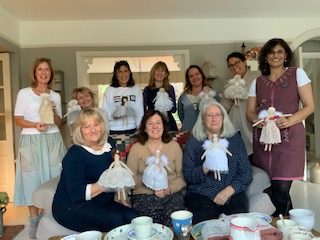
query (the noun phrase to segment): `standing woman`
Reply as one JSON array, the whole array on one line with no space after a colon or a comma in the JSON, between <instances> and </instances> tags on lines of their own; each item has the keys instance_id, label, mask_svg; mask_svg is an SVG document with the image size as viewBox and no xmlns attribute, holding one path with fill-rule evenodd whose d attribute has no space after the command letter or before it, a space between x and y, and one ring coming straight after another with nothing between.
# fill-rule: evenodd
<instances>
[{"instance_id":1,"label":"standing woman","mask_svg":"<svg viewBox=\"0 0 320 240\"><path fill-rule=\"evenodd\" d=\"M155 109L155 105L157 94L159 97L159 88L163 88L168 95L173 104L172 103L171 109L165 109L168 110L164 112L159 109L162 112L168 117L169 125L169 131L176 131L178 130L175 119L172 114L176 112L176 101L175 92L173 86L170 84L169 75L170 74L166 64L160 60L159 62L155 63L150 72L149 85L143 90L144 108L145 110L150 109ZM168 102L168 99L163 100Z\"/></svg>"},{"instance_id":2,"label":"standing woman","mask_svg":"<svg viewBox=\"0 0 320 240\"><path fill-rule=\"evenodd\" d=\"M247 99L238 99L238 104L235 104L234 99L230 99L223 97L221 103L225 108L228 112L230 118L237 131L239 131L244 142L246 147L247 153L249 157L250 161L252 161L252 152L253 154L252 145L252 128L251 123L247 120L246 115L247 103ZM227 64L229 69L233 75L240 75L241 79L245 79L245 86L248 91L250 87L252 82L252 81L262 74L258 71L248 71L245 57L242 53L236 52L232 52L234 53L229 54L227 58Z\"/></svg>"},{"instance_id":3,"label":"standing woman","mask_svg":"<svg viewBox=\"0 0 320 240\"><path fill-rule=\"evenodd\" d=\"M254 128L253 139L253 165L264 169L269 175L271 179L272 200L276 208L275 217L280 214L287 215L292 206L291 200L289 192L293 180L303 180L305 159L306 135L302 121L308 117L314 110L314 104L312 90L311 81L303 70L299 68L289 67L292 57L291 49L283 39L270 39L263 47L260 53L259 60L259 68L262 75L253 81L250 89L247 110L247 117L250 122L254 123L259 121L258 114L263 110L273 107L282 114L292 114L292 116L276 118L275 122L281 133L281 143L273 146L271 151L264 151L264 144L259 142L262 127L266 123L261 123ZM301 109L299 105L300 100L302 104Z\"/></svg>"},{"instance_id":4,"label":"standing woman","mask_svg":"<svg viewBox=\"0 0 320 240\"><path fill-rule=\"evenodd\" d=\"M144 112L143 105L143 100L142 93L141 89L139 85L135 84L129 64L125 61L118 61L115 65L111 85L106 90L102 105L103 109L108 112L108 116L110 129L110 135L115 134L131 134L135 133L140 124Z\"/></svg>"},{"instance_id":5,"label":"standing woman","mask_svg":"<svg viewBox=\"0 0 320 240\"><path fill-rule=\"evenodd\" d=\"M206 77L203 71L199 66L195 65L191 65L186 71L185 77L186 81L184 91L180 96L178 103L178 114L182 124L182 131L191 131L197 119L199 112L199 106L200 100L199 93L204 90L209 91L210 87L206 80ZM221 99L216 99L219 100Z\"/></svg>"},{"instance_id":6,"label":"standing woman","mask_svg":"<svg viewBox=\"0 0 320 240\"><path fill-rule=\"evenodd\" d=\"M39 213L39 209L34 206L32 202L32 194L36 188L45 182L59 175L61 170L60 164L66 152L65 146L62 139L59 128L62 122L61 101L60 95L52 90L54 75L54 71L52 65L51 60L46 58L38 58L34 63L31 70L31 86L20 90L17 96L14 115L14 120L16 125L22 128L19 147L16 171L14 202L14 206L28 206L30 215L29 237L35 239L38 225L40 217ZM54 124L46 124L41 122L39 110L42 103L42 99L39 95L43 93L49 94L49 100L51 104L54 115Z\"/></svg>"}]
</instances>

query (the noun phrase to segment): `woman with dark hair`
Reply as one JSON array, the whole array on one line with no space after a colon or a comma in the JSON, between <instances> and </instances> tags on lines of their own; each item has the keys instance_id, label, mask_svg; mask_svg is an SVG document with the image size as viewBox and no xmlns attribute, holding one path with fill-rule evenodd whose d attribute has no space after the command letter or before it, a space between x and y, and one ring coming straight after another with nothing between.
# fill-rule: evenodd
<instances>
[{"instance_id":1,"label":"woman with dark hair","mask_svg":"<svg viewBox=\"0 0 320 240\"><path fill-rule=\"evenodd\" d=\"M199 66L195 65L191 65L186 71L185 76L185 80L186 80L185 84L184 91L180 96L178 102L178 113L180 120L182 124L182 131L191 131L197 119L199 111L199 107L200 99L199 94L203 91L210 92L210 85L206 82L206 77L203 71ZM214 96L218 101L220 100L218 96Z\"/></svg>"},{"instance_id":2,"label":"woman with dark hair","mask_svg":"<svg viewBox=\"0 0 320 240\"><path fill-rule=\"evenodd\" d=\"M225 108L228 112L230 118L237 131L239 131L244 142L246 147L247 153L249 157L250 161L252 161L252 152L253 154L252 145L252 128L251 123L247 120L246 115L247 103L247 99L237 99L237 104L235 104L235 99L225 98L227 97L223 96L221 102L221 103ZM239 52L234 52L229 54L227 58L227 65L233 76L240 75L245 82L245 90L249 91L252 81L262 74L258 71L248 71L247 64L245 56Z\"/></svg>"},{"instance_id":3,"label":"woman with dark hair","mask_svg":"<svg viewBox=\"0 0 320 240\"><path fill-rule=\"evenodd\" d=\"M288 212L292 207L291 199L289 194L291 186L293 180L303 179L305 161L306 133L302 121L314 111L314 105L311 81L302 69L293 67L289 67L292 59L292 53L290 48L286 42L282 39L275 38L268 41L263 47L259 56L259 68L263 75L253 81L248 95L247 118L251 123L260 122L253 130L253 165L264 169L269 175L271 179L271 198L276 208L274 216L278 216L279 214L288 215ZM271 151L264 151L264 144L259 141L262 129L266 123L260 120L258 116L262 117L261 112L266 110L270 107L274 107L279 113L275 118L276 125L280 130L282 142L273 146ZM281 117L285 114L289 114L289 117ZM299 106L301 101L302 107Z\"/></svg>"},{"instance_id":4,"label":"woman with dark hair","mask_svg":"<svg viewBox=\"0 0 320 240\"><path fill-rule=\"evenodd\" d=\"M173 140L168 131L168 123L163 114L159 111L151 109L146 111L141 122L140 128L138 129L137 138L138 142L133 145L129 152L127 165L134 174L136 186L132 193L131 199L132 207L142 215L146 215L152 217L154 222L161 223L168 226L171 225L171 220L170 215L173 211L184 209L183 195L181 191L186 185L182 173L182 151L180 146L177 142ZM167 179L161 177L164 175L167 176Z\"/></svg>"},{"instance_id":5,"label":"woman with dark hair","mask_svg":"<svg viewBox=\"0 0 320 240\"><path fill-rule=\"evenodd\" d=\"M120 61L115 63L113 75L111 85L106 90L103 101L102 107L108 114L109 123L110 129L110 134L131 134L135 133L140 124L144 112L143 105L143 100L141 88L135 82L132 76L129 64L125 61ZM118 111L122 106L123 98L127 98L126 108L119 117Z\"/></svg>"},{"instance_id":6,"label":"woman with dark hair","mask_svg":"<svg viewBox=\"0 0 320 240\"><path fill-rule=\"evenodd\" d=\"M176 112L176 101L175 92L173 86L170 84L169 75L170 74L167 66L164 62L160 61L155 63L150 72L150 77L148 86L144 89L143 93L144 103L144 110L151 109L156 109L160 111L168 118L169 124L169 131L176 131L178 130L175 119L172 114Z\"/></svg>"}]
</instances>

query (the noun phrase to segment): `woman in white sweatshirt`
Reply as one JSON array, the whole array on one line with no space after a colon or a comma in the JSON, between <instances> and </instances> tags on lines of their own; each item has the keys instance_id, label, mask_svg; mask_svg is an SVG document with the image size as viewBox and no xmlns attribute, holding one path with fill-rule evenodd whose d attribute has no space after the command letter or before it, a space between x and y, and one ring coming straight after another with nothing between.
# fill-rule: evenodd
<instances>
[{"instance_id":1,"label":"woman in white sweatshirt","mask_svg":"<svg viewBox=\"0 0 320 240\"><path fill-rule=\"evenodd\" d=\"M135 84L129 64L125 61L119 61L115 63L113 75L111 85L106 90L103 101L102 107L108 114L109 123L110 129L110 135L115 134L131 134L135 133L140 124L142 117L144 113L143 104L143 100L142 91L139 85Z\"/></svg>"}]
</instances>

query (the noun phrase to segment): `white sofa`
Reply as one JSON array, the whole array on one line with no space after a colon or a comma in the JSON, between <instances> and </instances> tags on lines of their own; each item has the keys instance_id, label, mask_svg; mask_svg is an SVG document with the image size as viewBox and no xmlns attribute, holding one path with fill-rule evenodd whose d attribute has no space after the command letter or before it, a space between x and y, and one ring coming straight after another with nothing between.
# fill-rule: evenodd
<instances>
[{"instance_id":1,"label":"white sofa","mask_svg":"<svg viewBox=\"0 0 320 240\"><path fill-rule=\"evenodd\" d=\"M39 223L38 229L36 237L40 240L46 240L53 236L62 235L69 235L77 233L58 224L53 217L52 212L52 204L57 185L59 181L60 177L56 177L40 186L33 194L33 204L37 207L44 209L44 214ZM263 193L264 189L268 188L270 185L270 180L267 174L262 170L256 167L252 167L253 171L253 180L246 192L249 198L249 212L258 212L270 215L275 211L275 207L273 205L269 197L266 193Z\"/></svg>"}]
</instances>

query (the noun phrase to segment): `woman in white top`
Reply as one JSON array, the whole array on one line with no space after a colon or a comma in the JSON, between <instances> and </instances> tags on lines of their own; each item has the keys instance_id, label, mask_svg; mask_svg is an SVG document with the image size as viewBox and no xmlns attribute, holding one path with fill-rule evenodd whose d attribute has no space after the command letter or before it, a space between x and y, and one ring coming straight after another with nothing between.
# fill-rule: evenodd
<instances>
[{"instance_id":1,"label":"woman in white top","mask_svg":"<svg viewBox=\"0 0 320 240\"><path fill-rule=\"evenodd\" d=\"M52 60L45 58L36 59L31 70L31 86L20 90L18 94L15 108L14 117L15 124L22 128L17 161L14 200L15 206L28 206L30 215L29 237L35 240L38 223L40 218L39 209L34 206L32 202L32 194L36 188L45 182L59 175L61 170L61 163L66 151L60 132L59 128L62 122L61 101L60 95L52 90L54 76L54 72L51 61ZM48 111L47 113L53 115L53 124L48 124L41 121L40 110L42 103L42 99L39 94L49 94L49 99L52 112Z\"/></svg>"},{"instance_id":2,"label":"woman in white top","mask_svg":"<svg viewBox=\"0 0 320 240\"><path fill-rule=\"evenodd\" d=\"M110 135L115 134L131 134L135 133L140 124L142 117L144 113L142 91L139 85L135 84L129 64L125 61L120 61L115 63L114 70L111 85L106 90L102 105L102 108L108 113L108 117L110 130Z\"/></svg>"}]
</instances>

